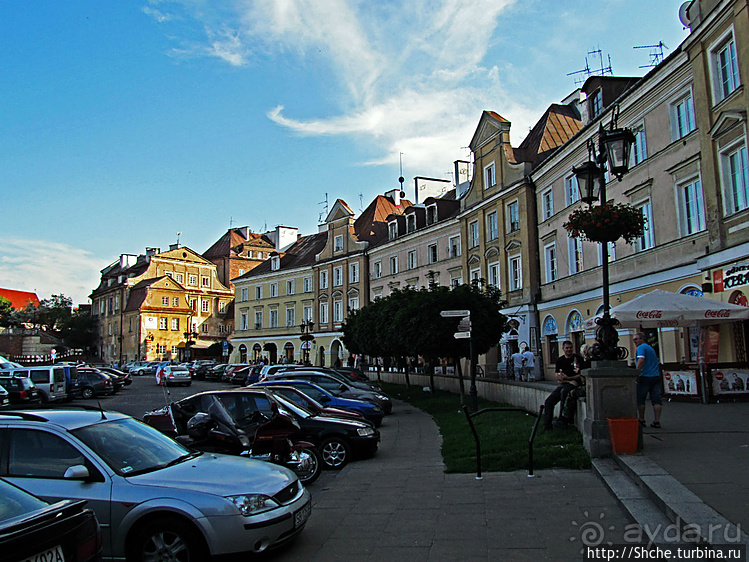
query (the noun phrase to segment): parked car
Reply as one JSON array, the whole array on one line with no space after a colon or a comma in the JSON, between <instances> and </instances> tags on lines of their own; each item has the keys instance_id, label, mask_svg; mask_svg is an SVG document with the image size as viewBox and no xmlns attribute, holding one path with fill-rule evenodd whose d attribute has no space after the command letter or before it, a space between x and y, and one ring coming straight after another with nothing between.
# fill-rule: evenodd
<instances>
[{"instance_id":1,"label":"parked car","mask_svg":"<svg viewBox=\"0 0 749 562\"><path fill-rule=\"evenodd\" d=\"M369 377L365 373L359 369L355 367L343 366L333 368L337 372L350 375L356 380L362 382L366 382L370 381Z\"/></svg>"},{"instance_id":2,"label":"parked car","mask_svg":"<svg viewBox=\"0 0 749 562\"><path fill-rule=\"evenodd\" d=\"M29 367L15 368L3 371L3 375L8 375L12 377L29 377L36 387L39 394L40 400L44 403L56 402L65 400L66 396L65 384L66 382L65 372L63 368L59 366L37 366Z\"/></svg>"},{"instance_id":3,"label":"parked car","mask_svg":"<svg viewBox=\"0 0 749 562\"><path fill-rule=\"evenodd\" d=\"M307 380L282 379L257 383L252 386L266 386L272 388L276 385L290 386L302 392L307 396L321 405L325 408L335 408L357 413L372 423L377 427L381 426L384 416L384 412L381 407L374 403L365 400L350 398L345 398L333 392L327 390Z\"/></svg>"},{"instance_id":4,"label":"parked car","mask_svg":"<svg viewBox=\"0 0 749 562\"><path fill-rule=\"evenodd\" d=\"M58 561L93 562L101 560L102 546L102 535L100 527L92 510L86 508L86 501L64 499L51 505L43 500L0 478L0 496L3 500L0 504L0 550L3 554L3 559L11 561Z\"/></svg>"},{"instance_id":5,"label":"parked car","mask_svg":"<svg viewBox=\"0 0 749 562\"><path fill-rule=\"evenodd\" d=\"M83 367L77 369L79 379L81 383L81 398L88 399L103 395L112 395L115 391L114 383L111 378L107 375L95 369Z\"/></svg>"},{"instance_id":6,"label":"parked car","mask_svg":"<svg viewBox=\"0 0 749 562\"><path fill-rule=\"evenodd\" d=\"M112 394L116 393L121 390L124 386L124 380L113 374L104 371L99 368L92 367L87 365L85 366L80 366L77 368L79 372L95 371L107 378L111 381L112 385Z\"/></svg>"},{"instance_id":7,"label":"parked car","mask_svg":"<svg viewBox=\"0 0 749 562\"><path fill-rule=\"evenodd\" d=\"M200 360L194 362L193 366L190 370L193 377L199 380L204 380L207 372L217 364L215 360Z\"/></svg>"},{"instance_id":8,"label":"parked car","mask_svg":"<svg viewBox=\"0 0 749 562\"><path fill-rule=\"evenodd\" d=\"M260 383L259 387L267 388L273 395L278 394L318 415L324 415L334 417L355 419L359 421L366 420L360 412L332 407L327 407L312 398L299 389L292 386L288 386L283 384L273 384L276 382L282 383L284 381L271 381L264 383Z\"/></svg>"},{"instance_id":9,"label":"parked car","mask_svg":"<svg viewBox=\"0 0 749 562\"><path fill-rule=\"evenodd\" d=\"M365 390L369 390L382 393L379 383L372 381L368 379L364 380L360 380L356 375L330 368L324 367L310 367L295 366L292 368L287 367L275 372L286 372L291 371L298 372L305 371L321 373L329 375L342 381L351 386Z\"/></svg>"},{"instance_id":10,"label":"parked car","mask_svg":"<svg viewBox=\"0 0 749 562\"><path fill-rule=\"evenodd\" d=\"M66 382L66 391L67 401L81 396L82 386L82 381L79 379L76 366L69 364L60 364L65 372Z\"/></svg>"},{"instance_id":11,"label":"parked car","mask_svg":"<svg viewBox=\"0 0 749 562\"><path fill-rule=\"evenodd\" d=\"M140 368L145 366L149 363L145 361L134 361L126 363L122 367L122 371L133 374Z\"/></svg>"},{"instance_id":12,"label":"parked car","mask_svg":"<svg viewBox=\"0 0 749 562\"><path fill-rule=\"evenodd\" d=\"M133 368L129 371L132 375L141 376L154 375L157 367L161 362L152 361L140 365L140 366Z\"/></svg>"},{"instance_id":13,"label":"parked car","mask_svg":"<svg viewBox=\"0 0 749 562\"><path fill-rule=\"evenodd\" d=\"M192 382L192 377L189 370L185 367L180 365L164 365L157 369L155 377L157 385L161 385L168 386L180 384L186 386L190 386Z\"/></svg>"},{"instance_id":14,"label":"parked car","mask_svg":"<svg viewBox=\"0 0 749 562\"><path fill-rule=\"evenodd\" d=\"M56 502L64 498L88 500L101 525L103 542L103 556L132 560L179 560L202 561L212 556L262 551L291 540L302 531L311 511L310 495L291 471L269 463L233 456L192 452L148 425L123 414L107 411L40 410L16 412L0 412L0 430L5 444L0 451L0 472L7 481L47 501Z\"/></svg>"},{"instance_id":15,"label":"parked car","mask_svg":"<svg viewBox=\"0 0 749 562\"><path fill-rule=\"evenodd\" d=\"M4 408L9 406L10 404L9 394L5 389L4 387L0 386L0 408Z\"/></svg>"},{"instance_id":16,"label":"parked car","mask_svg":"<svg viewBox=\"0 0 749 562\"><path fill-rule=\"evenodd\" d=\"M0 385L8 392L8 396L11 404L20 404L25 405L37 403L41 400L39 394L34 384L29 377L16 377L0 373Z\"/></svg>"},{"instance_id":17,"label":"parked car","mask_svg":"<svg viewBox=\"0 0 749 562\"><path fill-rule=\"evenodd\" d=\"M224 373L229 366L228 364L222 364L224 363L215 365L206 371L205 376L205 380L212 381L220 381Z\"/></svg>"},{"instance_id":18,"label":"parked car","mask_svg":"<svg viewBox=\"0 0 749 562\"><path fill-rule=\"evenodd\" d=\"M241 363L239 364L232 364L227 367L222 376L221 381L224 382L229 382L234 371L250 365L245 363Z\"/></svg>"},{"instance_id":19,"label":"parked car","mask_svg":"<svg viewBox=\"0 0 749 562\"><path fill-rule=\"evenodd\" d=\"M130 374L120 370L110 367L103 366L105 367L97 367L98 370L107 374L113 375L124 386L129 386L132 382L132 378Z\"/></svg>"}]
</instances>

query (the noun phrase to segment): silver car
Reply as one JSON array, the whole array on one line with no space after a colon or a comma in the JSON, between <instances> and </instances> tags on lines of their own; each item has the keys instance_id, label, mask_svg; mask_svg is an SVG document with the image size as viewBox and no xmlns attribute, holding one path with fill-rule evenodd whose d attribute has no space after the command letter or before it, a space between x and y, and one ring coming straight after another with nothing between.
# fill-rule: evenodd
<instances>
[{"instance_id":1,"label":"silver car","mask_svg":"<svg viewBox=\"0 0 749 562\"><path fill-rule=\"evenodd\" d=\"M191 452L146 424L117 412L64 410L0 412L0 475L13 484L50 502L66 498L87 500L102 527L104 557L139 561L162 560L200 561L214 555L263 551L292 539L303 529L311 511L310 495L291 471L276 465L235 456Z\"/></svg>"},{"instance_id":2,"label":"silver car","mask_svg":"<svg viewBox=\"0 0 749 562\"><path fill-rule=\"evenodd\" d=\"M180 365L165 365L157 368L155 376L157 385L165 385L167 386L181 384L187 386L191 386L192 378L189 369Z\"/></svg>"}]
</instances>

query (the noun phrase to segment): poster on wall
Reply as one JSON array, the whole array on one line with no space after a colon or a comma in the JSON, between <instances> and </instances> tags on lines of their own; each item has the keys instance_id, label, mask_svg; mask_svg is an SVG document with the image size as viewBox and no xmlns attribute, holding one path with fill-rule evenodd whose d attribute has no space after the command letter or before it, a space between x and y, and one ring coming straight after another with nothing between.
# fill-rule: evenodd
<instances>
[{"instance_id":1,"label":"poster on wall","mask_svg":"<svg viewBox=\"0 0 749 562\"><path fill-rule=\"evenodd\" d=\"M729 369L722 369L712 372L712 385L713 394L717 395L720 394L724 395L749 394L749 371L745 370Z\"/></svg>"},{"instance_id":2,"label":"poster on wall","mask_svg":"<svg viewBox=\"0 0 749 562\"><path fill-rule=\"evenodd\" d=\"M149 316L145 316L144 319L144 328L147 329L157 329L158 327L158 319L157 317Z\"/></svg>"},{"instance_id":3,"label":"poster on wall","mask_svg":"<svg viewBox=\"0 0 749 562\"><path fill-rule=\"evenodd\" d=\"M717 363L719 354L720 332L720 327L716 325L702 327L700 331L700 359L704 358L706 363Z\"/></svg>"},{"instance_id":4,"label":"poster on wall","mask_svg":"<svg viewBox=\"0 0 749 562\"><path fill-rule=\"evenodd\" d=\"M683 371L665 371L663 375L664 381L664 389L666 394L670 395L699 396L699 389L697 381L697 375L696 371L685 370Z\"/></svg>"}]
</instances>

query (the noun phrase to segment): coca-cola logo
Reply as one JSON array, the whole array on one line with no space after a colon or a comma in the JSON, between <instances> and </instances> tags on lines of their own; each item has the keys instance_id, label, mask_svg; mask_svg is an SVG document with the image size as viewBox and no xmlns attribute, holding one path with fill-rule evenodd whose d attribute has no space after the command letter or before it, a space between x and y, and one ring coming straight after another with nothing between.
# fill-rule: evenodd
<instances>
[{"instance_id":1,"label":"coca-cola logo","mask_svg":"<svg viewBox=\"0 0 749 562\"><path fill-rule=\"evenodd\" d=\"M721 309L719 310L706 310L704 314L705 318L730 318L730 311L727 309Z\"/></svg>"},{"instance_id":2,"label":"coca-cola logo","mask_svg":"<svg viewBox=\"0 0 749 562\"><path fill-rule=\"evenodd\" d=\"M670 372L666 372L664 375L665 379L667 380L671 380L671 374Z\"/></svg>"},{"instance_id":3,"label":"coca-cola logo","mask_svg":"<svg viewBox=\"0 0 749 562\"><path fill-rule=\"evenodd\" d=\"M722 372L717 372L713 374L713 376L717 381L723 380L724 376Z\"/></svg>"},{"instance_id":4,"label":"coca-cola logo","mask_svg":"<svg viewBox=\"0 0 749 562\"><path fill-rule=\"evenodd\" d=\"M645 311L641 310L636 312L636 317L639 319L658 319L662 317L662 310L655 310Z\"/></svg>"}]
</instances>

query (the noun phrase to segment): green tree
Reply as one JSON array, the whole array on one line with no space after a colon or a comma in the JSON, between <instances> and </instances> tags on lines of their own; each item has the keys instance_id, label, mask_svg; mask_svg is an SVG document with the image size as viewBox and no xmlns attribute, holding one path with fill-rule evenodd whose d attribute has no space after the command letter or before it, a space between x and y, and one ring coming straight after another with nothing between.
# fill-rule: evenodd
<instances>
[{"instance_id":1,"label":"green tree","mask_svg":"<svg viewBox=\"0 0 749 562\"><path fill-rule=\"evenodd\" d=\"M10 301L4 297L0 297L0 326L9 327L8 320L13 311L14 310Z\"/></svg>"},{"instance_id":2,"label":"green tree","mask_svg":"<svg viewBox=\"0 0 749 562\"><path fill-rule=\"evenodd\" d=\"M94 347L96 342L98 325L97 318L92 315L88 312L83 312L79 310L75 310L70 316L62 321L60 329L60 334L66 346L76 349L84 349Z\"/></svg>"}]
</instances>

